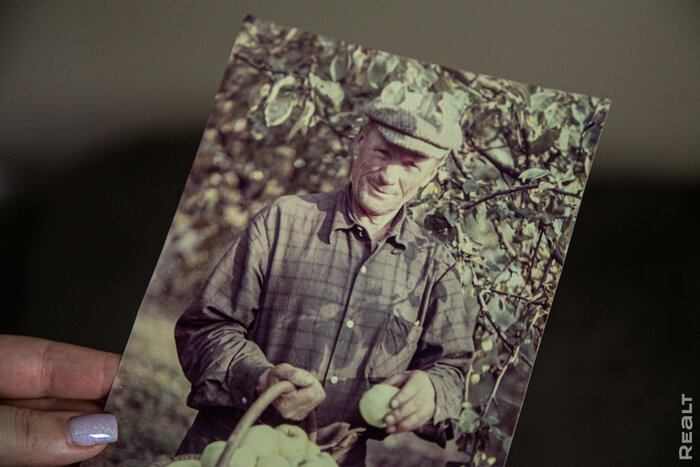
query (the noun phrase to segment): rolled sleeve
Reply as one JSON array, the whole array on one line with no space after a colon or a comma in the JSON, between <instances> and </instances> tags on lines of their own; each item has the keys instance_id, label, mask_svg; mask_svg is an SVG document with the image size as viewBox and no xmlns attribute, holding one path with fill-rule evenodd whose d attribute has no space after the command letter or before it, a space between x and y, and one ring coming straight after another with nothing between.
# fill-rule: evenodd
<instances>
[{"instance_id":1,"label":"rolled sleeve","mask_svg":"<svg viewBox=\"0 0 700 467\"><path fill-rule=\"evenodd\" d=\"M175 328L175 340L181 365L186 376L193 385L187 404L196 409L212 406L232 406L244 410L253 401L255 386L262 372L272 366L256 343L246 339L248 330L255 317L261 293L264 287L264 272L267 259L266 239L254 219L224 256L207 280L204 286L179 319Z\"/></svg>"}]
</instances>

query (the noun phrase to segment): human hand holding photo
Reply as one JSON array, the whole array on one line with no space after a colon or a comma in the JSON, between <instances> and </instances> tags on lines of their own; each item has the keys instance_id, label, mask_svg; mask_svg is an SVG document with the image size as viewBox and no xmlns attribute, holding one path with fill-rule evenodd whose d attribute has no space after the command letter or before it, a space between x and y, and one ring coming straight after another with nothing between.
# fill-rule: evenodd
<instances>
[{"instance_id":1,"label":"human hand holding photo","mask_svg":"<svg viewBox=\"0 0 700 467\"><path fill-rule=\"evenodd\" d=\"M98 401L107 398L120 361L119 355L78 346L30 337L6 335L0 335L0 465L42 466L47 465L64 465L79 462L95 456L108 444L117 440L117 422L113 415L102 413L103 407Z\"/></svg>"}]
</instances>

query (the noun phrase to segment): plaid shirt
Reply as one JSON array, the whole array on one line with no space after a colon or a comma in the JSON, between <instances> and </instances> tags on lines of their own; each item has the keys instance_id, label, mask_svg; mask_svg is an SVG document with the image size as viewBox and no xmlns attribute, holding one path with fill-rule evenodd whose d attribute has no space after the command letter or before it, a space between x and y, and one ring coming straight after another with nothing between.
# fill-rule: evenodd
<instances>
[{"instance_id":1,"label":"plaid shirt","mask_svg":"<svg viewBox=\"0 0 700 467\"><path fill-rule=\"evenodd\" d=\"M193 408L230 407L245 411L255 398L254 389L261 373L271 365L286 362L309 371L321 382L327 397L317 409L319 428L343 421L353 426L365 426L358 409L359 397L372 385L408 369L426 370L436 390L435 424L459 417L469 359L473 351L472 332L476 315L465 309L454 261L446 247L430 237L403 212L373 252L368 235L351 214L349 186L335 193L281 197L258 213L216 267L207 282L176 324L175 337L182 367L193 386L187 402ZM262 420L273 425L281 422L273 409L267 411Z\"/></svg>"}]
</instances>

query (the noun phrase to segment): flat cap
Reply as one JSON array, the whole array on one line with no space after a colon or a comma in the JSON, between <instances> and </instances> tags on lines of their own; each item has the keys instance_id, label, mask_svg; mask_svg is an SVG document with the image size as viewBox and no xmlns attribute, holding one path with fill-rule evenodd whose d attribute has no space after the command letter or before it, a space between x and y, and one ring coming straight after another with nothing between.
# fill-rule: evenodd
<instances>
[{"instance_id":1,"label":"flat cap","mask_svg":"<svg viewBox=\"0 0 700 467\"><path fill-rule=\"evenodd\" d=\"M385 139L392 143L409 150L417 152L427 157L436 158L443 158L452 150L458 149L462 143L462 130L458 122L449 119L443 113L436 110L427 115L423 115L417 110L404 105L396 105L388 104L377 98L366 107L365 112L371 122L375 122L379 131Z\"/></svg>"}]
</instances>

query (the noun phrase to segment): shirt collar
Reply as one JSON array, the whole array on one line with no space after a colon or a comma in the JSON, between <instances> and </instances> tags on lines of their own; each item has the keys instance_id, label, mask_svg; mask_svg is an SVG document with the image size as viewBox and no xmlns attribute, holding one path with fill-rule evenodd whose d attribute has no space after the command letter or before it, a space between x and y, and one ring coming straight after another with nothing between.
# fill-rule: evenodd
<instances>
[{"instance_id":1,"label":"shirt collar","mask_svg":"<svg viewBox=\"0 0 700 467\"><path fill-rule=\"evenodd\" d=\"M339 230L348 230L361 227L352 211L350 200L352 195L351 190L351 184L349 184L342 190L341 190L337 199L332 226L332 232ZM408 244L415 239L414 233L410 227L406 212L406 206L404 205L399 212L393 222L394 223L384 238L396 247L405 250Z\"/></svg>"}]
</instances>

